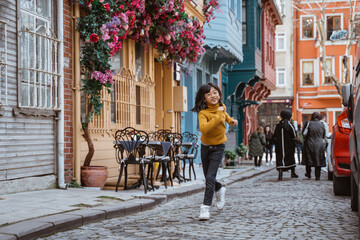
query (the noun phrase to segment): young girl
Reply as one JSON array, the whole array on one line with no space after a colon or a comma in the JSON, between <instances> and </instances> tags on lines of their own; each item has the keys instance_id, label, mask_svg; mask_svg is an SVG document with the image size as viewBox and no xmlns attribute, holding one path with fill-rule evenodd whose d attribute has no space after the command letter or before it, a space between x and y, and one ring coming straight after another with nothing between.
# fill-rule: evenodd
<instances>
[{"instance_id":1,"label":"young girl","mask_svg":"<svg viewBox=\"0 0 360 240\"><path fill-rule=\"evenodd\" d=\"M201 157L206 184L203 204L201 206L200 211L199 220L207 220L211 217L209 212L214 193L216 193L217 205L217 209L222 209L225 203L225 193L226 189L220 183L216 181L216 175L224 153L225 143L227 139L225 135L225 120L228 124L232 124L237 127L238 121L230 117L226 112L226 108L222 102L222 94L220 88L216 85L212 83L207 83L200 87L197 93L195 101L195 107L191 110L198 113L200 132L201 130Z\"/></svg>"}]
</instances>

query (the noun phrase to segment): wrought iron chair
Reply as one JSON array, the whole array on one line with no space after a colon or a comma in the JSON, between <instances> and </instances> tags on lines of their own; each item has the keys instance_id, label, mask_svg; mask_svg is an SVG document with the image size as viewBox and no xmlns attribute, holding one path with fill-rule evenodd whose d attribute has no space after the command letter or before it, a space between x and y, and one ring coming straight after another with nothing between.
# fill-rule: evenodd
<instances>
[{"instance_id":1,"label":"wrought iron chair","mask_svg":"<svg viewBox=\"0 0 360 240\"><path fill-rule=\"evenodd\" d=\"M139 165L140 169L140 180L129 188L141 187L139 186L143 183L145 193L147 193L148 187L148 181L145 175L145 169L147 164L152 170L152 162L145 158L145 151L148 141L148 135L145 131L137 130L131 127L126 128L121 130L116 131L115 136L115 144L114 146L115 150L116 160L119 164L119 175L118 180L116 186L116 193L118 190L119 184L124 170L125 171L124 190L127 190L128 164L134 164ZM153 182L150 183L153 185Z\"/></svg>"},{"instance_id":2,"label":"wrought iron chair","mask_svg":"<svg viewBox=\"0 0 360 240\"><path fill-rule=\"evenodd\" d=\"M185 132L181 134L182 136L181 149L181 153L177 155L178 159L183 161L183 175L184 181L189 180L191 181L191 171L192 169L194 176L195 181L196 179L196 175L194 165L194 160L197 156L198 148L198 136L189 132ZM186 160L188 160L189 164L189 177L187 180L185 176Z\"/></svg>"},{"instance_id":3,"label":"wrought iron chair","mask_svg":"<svg viewBox=\"0 0 360 240\"><path fill-rule=\"evenodd\" d=\"M181 146L182 140L182 135L179 133L172 133L172 137L171 142L172 140L171 157L172 161L174 161L174 166L173 179L177 178L180 184L183 180L183 178L180 173L180 161L179 154Z\"/></svg>"},{"instance_id":4,"label":"wrought iron chair","mask_svg":"<svg viewBox=\"0 0 360 240\"><path fill-rule=\"evenodd\" d=\"M170 162L171 162L170 154L172 134L170 130L159 130L149 134L149 139L148 146L150 149L150 156L145 157L150 160L154 163L159 163L159 167L155 179L157 179L159 175L160 169L162 169L162 179L165 184L165 188L167 188L167 179L169 178L172 187L173 183L171 176ZM151 171L151 179L153 177ZM148 171L148 177L150 172ZM168 176L166 175L168 170Z\"/></svg>"}]
</instances>

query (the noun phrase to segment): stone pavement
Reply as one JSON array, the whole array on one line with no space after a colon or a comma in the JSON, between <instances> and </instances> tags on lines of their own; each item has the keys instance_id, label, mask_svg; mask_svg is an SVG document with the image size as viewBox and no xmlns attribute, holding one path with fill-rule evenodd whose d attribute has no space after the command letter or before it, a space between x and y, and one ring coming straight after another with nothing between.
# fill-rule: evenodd
<instances>
[{"instance_id":1,"label":"stone pavement","mask_svg":"<svg viewBox=\"0 0 360 240\"><path fill-rule=\"evenodd\" d=\"M67 231L57 233L38 240L146 240L177 240L181 239L198 240L224 240L228 239L245 240L349 240L360 239L357 213L350 210L350 196L334 196L332 189L332 182L327 180L327 174L322 174L320 181L315 181L313 174L311 179L304 177L305 171L305 166L297 166L296 171L300 178L290 178L290 171L284 173L283 181L277 181L278 174L275 170L226 186L226 204L222 210L218 210L214 205L210 208L211 218L207 221L198 221L200 206L203 200L203 193L199 193L159 205L153 209L123 217L109 219L99 222L89 224Z\"/></svg>"},{"instance_id":2,"label":"stone pavement","mask_svg":"<svg viewBox=\"0 0 360 240\"><path fill-rule=\"evenodd\" d=\"M166 189L162 186L154 191L149 191L148 194L144 194L143 188L115 192L114 190L105 190L81 188L55 189L26 192L4 195L0 196L0 240L11 239L31 239L78 227L88 223L131 214L141 211L145 211L158 205L172 200L176 198L188 196L200 192L204 190L204 178L201 167L196 166L196 170L197 180L189 181L173 187L169 187ZM217 179L223 182L227 185L256 176L264 172L274 169L274 165L268 167L264 165L261 170L255 170L250 161L236 169L219 169Z\"/></svg>"}]
</instances>

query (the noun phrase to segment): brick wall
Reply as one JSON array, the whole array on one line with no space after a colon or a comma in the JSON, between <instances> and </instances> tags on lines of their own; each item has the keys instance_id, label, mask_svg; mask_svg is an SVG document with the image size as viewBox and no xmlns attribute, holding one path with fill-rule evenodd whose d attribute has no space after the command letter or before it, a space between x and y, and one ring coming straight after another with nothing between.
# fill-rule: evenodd
<instances>
[{"instance_id":1,"label":"brick wall","mask_svg":"<svg viewBox=\"0 0 360 240\"><path fill-rule=\"evenodd\" d=\"M73 29L72 22L72 16L71 5L68 1L64 1L63 11L64 19L63 25L64 27L64 36L63 34L64 42L64 117L65 121L64 126L64 134L65 132L64 141L64 156L65 164L64 168L65 174L65 182L70 182L73 177L73 141L72 112L73 108L72 97L72 42L72 33Z\"/></svg>"}]
</instances>

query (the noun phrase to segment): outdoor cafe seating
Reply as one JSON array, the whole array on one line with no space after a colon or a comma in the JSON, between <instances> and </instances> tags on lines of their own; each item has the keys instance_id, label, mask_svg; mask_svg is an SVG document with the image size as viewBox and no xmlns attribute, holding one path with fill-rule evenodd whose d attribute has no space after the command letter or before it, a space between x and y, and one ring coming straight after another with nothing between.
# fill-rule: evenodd
<instances>
[{"instance_id":1,"label":"outdoor cafe seating","mask_svg":"<svg viewBox=\"0 0 360 240\"><path fill-rule=\"evenodd\" d=\"M181 134L164 129L149 133L130 127L120 130L116 131L114 144L116 160L119 165L119 174L116 186L116 191L118 191L121 179L124 173L124 190L133 188L137 188L143 185L145 194L149 190L155 190L154 180L158 180L160 171L161 171L161 180L167 189L167 180L173 185L173 179L178 179L179 183L186 180L191 180L191 169L196 180L195 171L193 161L196 157L197 151L197 135L186 132ZM138 165L140 178L136 183L129 187L127 186L128 168L130 164ZM186 158L189 162L189 179L185 179L185 170ZM181 176L181 168L183 168L183 173ZM155 169L157 172L154 179ZM182 142L182 139L187 140ZM145 173L147 168L147 175ZM181 164L182 160L183 166Z\"/></svg>"},{"instance_id":2,"label":"outdoor cafe seating","mask_svg":"<svg viewBox=\"0 0 360 240\"><path fill-rule=\"evenodd\" d=\"M140 180L129 188L141 187L139 186L143 183L145 193L147 193L148 187L148 181L145 172L146 164L151 170L153 166L151 160L145 157L146 147L148 143L149 138L147 133L143 131L135 129L131 127L124 128L126 129L116 131L115 136L115 146L114 144L116 160L120 166L119 175L116 186L116 190L117 192L123 172L124 171L125 175L124 190L128 189L127 188L128 164L134 164L139 165L140 169Z\"/></svg>"}]
</instances>

